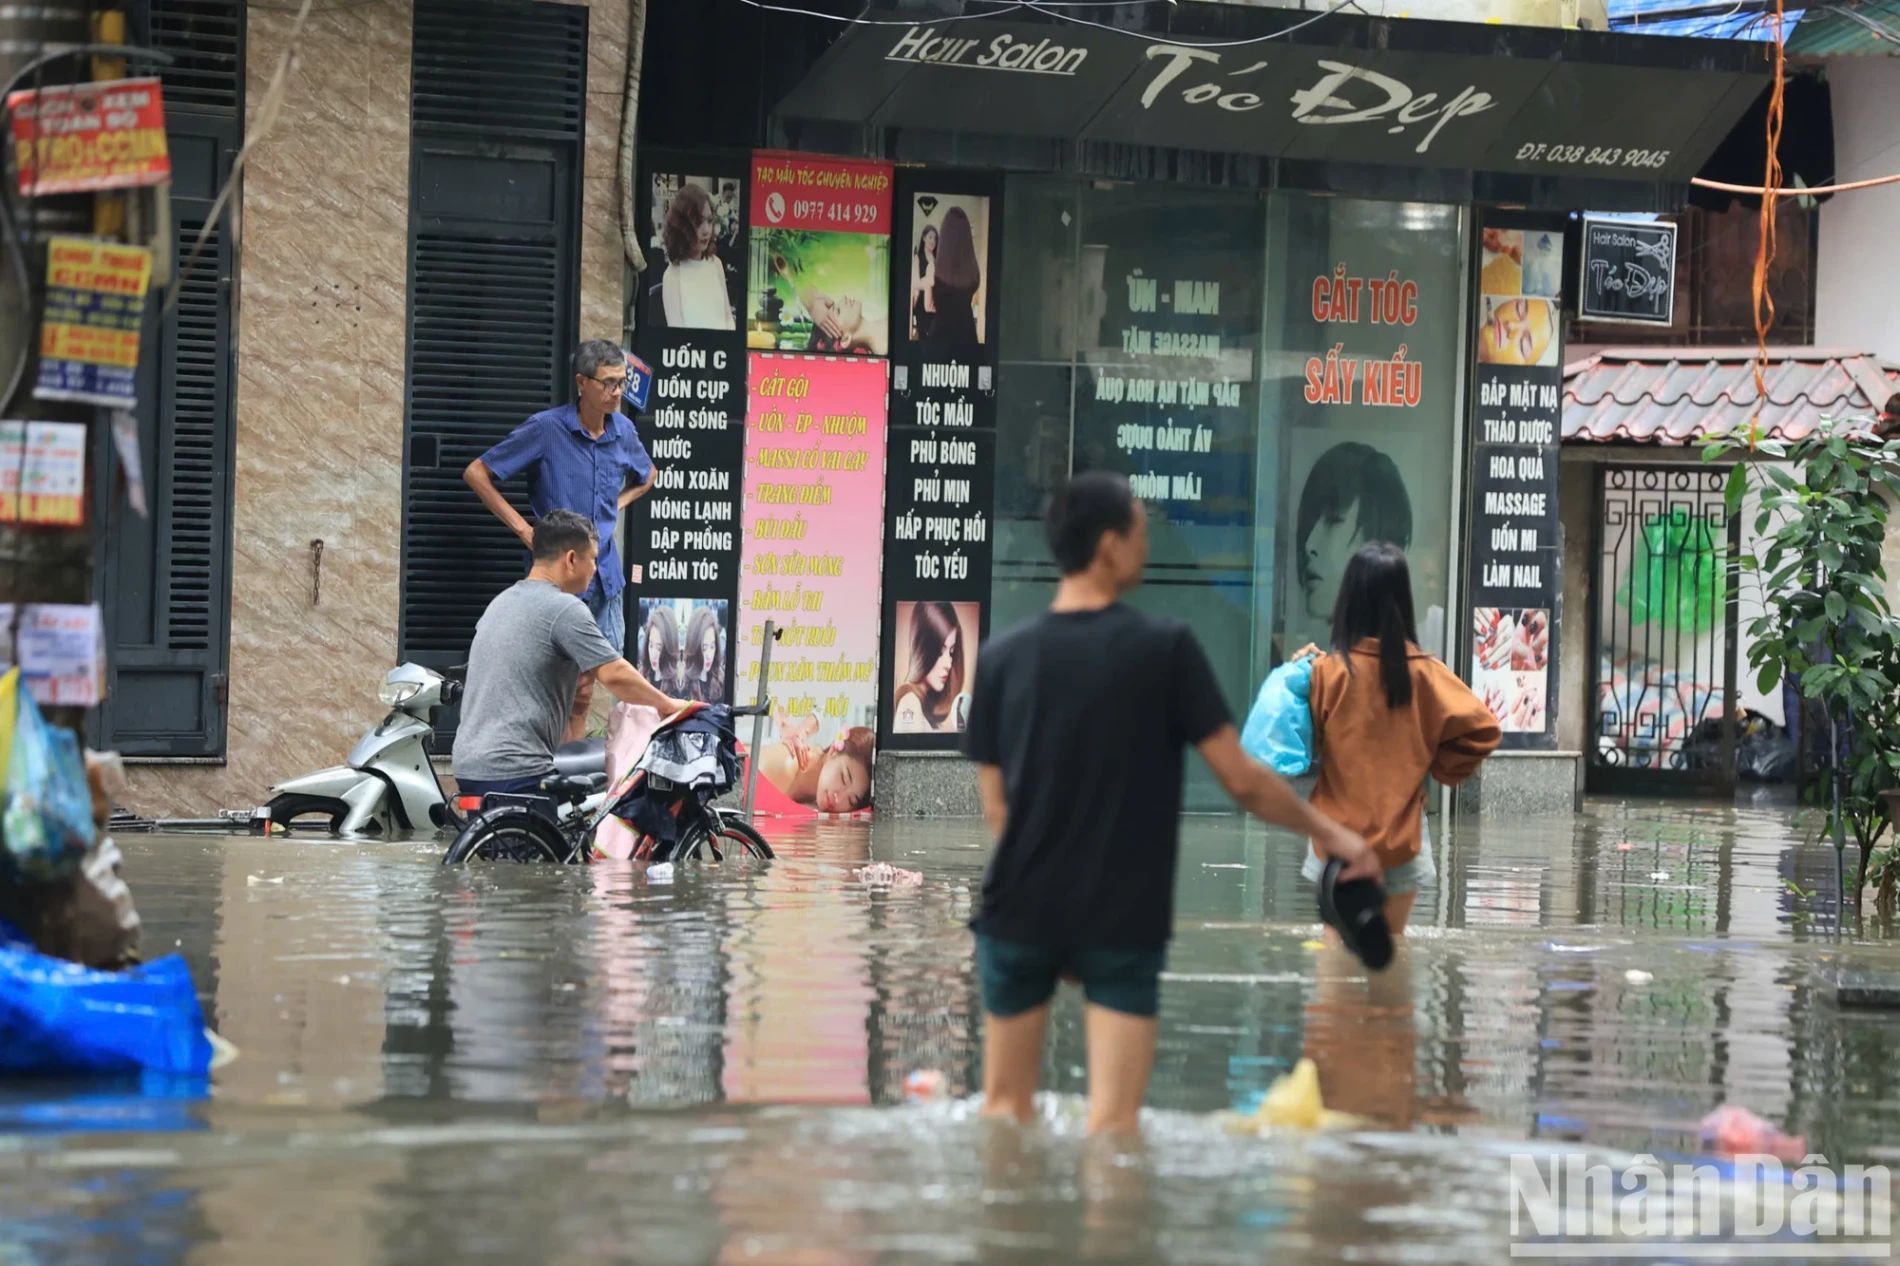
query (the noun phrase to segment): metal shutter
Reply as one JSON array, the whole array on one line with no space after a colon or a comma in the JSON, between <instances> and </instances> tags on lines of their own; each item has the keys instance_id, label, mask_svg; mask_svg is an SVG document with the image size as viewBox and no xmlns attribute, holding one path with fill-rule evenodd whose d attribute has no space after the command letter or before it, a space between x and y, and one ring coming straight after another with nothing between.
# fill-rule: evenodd
<instances>
[{"instance_id":1,"label":"metal shutter","mask_svg":"<svg viewBox=\"0 0 1900 1266\"><path fill-rule=\"evenodd\" d=\"M588 10L579 5L420 0L416 7L413 68L409 323L400 655L437 668L464 661L476 621L492 597L523 574L523 551L463 483L462 469L527 417L568 395L566 359L578 325L578 224ZM506 490L525 511L525 490L518 480Z\"/></svg>"},{"instance_id":2,"label":"metal shutter","mask_svg":"<svg viewBox=\"0 0 1900 1266\"><path fill-rule=\"evenodd\" d=\"M243 8L236 0L151 0L148 17L149 46L172 54L175 60L161 70L167 111L188 108L236 116L242 97Z\"/></svg>"}]
</instances>

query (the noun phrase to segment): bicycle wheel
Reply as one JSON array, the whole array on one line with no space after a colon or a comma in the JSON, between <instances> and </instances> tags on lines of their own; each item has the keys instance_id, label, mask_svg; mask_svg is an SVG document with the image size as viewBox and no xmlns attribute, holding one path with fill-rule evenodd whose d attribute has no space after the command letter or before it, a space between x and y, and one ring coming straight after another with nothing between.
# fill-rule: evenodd
<instances>
[{"instance_id":1,"label":"bicycle wheel","mask_svg":"<svg viewBox=\"0 0 1900 1266\"><path fill-rule=\"evenodd\" d=\"M775 855L768 842L751 824L738 817L715 814L708 820L703 820L689 827L673 854L676 860L698 857L703 850L712 852L716 861L729 854L761 860L772 860Z\"/></svg>"},{"instance_id":2,"label":"bicycle wheel","mask_svg":"<svg viewBox=\"0 0 1900 1266\"><path fill-rule=\"evenodd\" d=\"M525 863L546 862L561 863L569 854L568 844L556 826L531 810L518 806L506 806L478 815L457 837L443 858L443 865L458 865L473 860Z\"/></svg>"}]
</instances>

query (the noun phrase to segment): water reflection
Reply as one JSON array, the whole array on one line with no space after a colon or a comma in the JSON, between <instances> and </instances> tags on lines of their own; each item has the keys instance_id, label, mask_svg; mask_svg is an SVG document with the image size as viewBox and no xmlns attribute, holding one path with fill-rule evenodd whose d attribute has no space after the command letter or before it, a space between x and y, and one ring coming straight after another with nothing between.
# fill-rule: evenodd
<instances>
[{"instance_id":1,"label":"water reflection","mask_svg":"<svg viewBox=\"0 0 1900 1266\"><path fill-rule=\"evenodd\" d=\"M72 1147L56 1136L116 1127L57 1087L14 1088L0 1103L20 1164L0 1189L0 1220L59 1208L94 1229L32 1233L32 1260L178 1260L176 1246L198 1242L192 1261L415 1261L600 1259L743 1262L1261 1260L1265 1245L1298 1260L1467 1259L1471 1235L1498 1237L1496 1140L1574 1141L1663 1155L1688 1151L1697 1119L1720 1101L1747 1105L1839 1160L1892 1160L1900 1123L1893 1014L1839 1010L1826 982L1842 966L1900 973L1900 953L1881 940L1835 941L1822 890L1832 856L1801 847L1798 810L1602 803L1576 822L1457 823L1395 968L1370 977L1342 952L1310 949L1316 923L1296 844L1225 818L1190 820L1163 1005L1151 1127L1136 1150L1093 1149L1082 1139L1083 1043L1080 998L1065 990L1051 1015L1045 1127L1025 1133L974 1120L968 1103L896 1108L910 1070L942 1069L959 1099L976 1087L981 1012L967 928L986 850L979 825L923 823L776 829L777 864L686 867L658 884L640 866L440 869L437 848L198 838L132 840L126 850L153 947L187 954L218 1026L244 1053L217 1076L210 1104L138 1108L121 1126L147 1168L42 1163ZM1299 1141L1230 1138L1204 1114L1250 1104L1303 1054L1318 1061L1327 1104L1401 1133ZM873 859L927 872L921 888L867 888L856 871ZM157 1257L128 1256L112 1246L149 1240ZM142 1135L178 1155L154 1162Z\"/></svg>"}]
</instances>

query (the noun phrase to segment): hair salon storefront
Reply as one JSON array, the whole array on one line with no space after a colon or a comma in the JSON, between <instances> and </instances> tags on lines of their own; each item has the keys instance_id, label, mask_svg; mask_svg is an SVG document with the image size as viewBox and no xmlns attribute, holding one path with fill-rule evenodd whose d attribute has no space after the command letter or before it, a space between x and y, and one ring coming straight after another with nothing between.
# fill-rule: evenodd
<instances>
[{"instance_id":1,"label":"hair salon storefront","mask_svg":"<svg viewBox=\"0 0 1900 1266\"><path fill-rule=\"evenodd\" d=\"M731 584L695 586L693 564L654 556L671 588L647 576L628 620L646 647L656 602L683 628L693 603L732 602L735 692L752 697L762 621L819 626L816 670L776 647L773 673L830 750L875 735L879 807L921 813L967 805L967 772L929 756L954 749L980 638L1043 607L1057 579L1040 536L1043 496L1072 470L1124 471L1150 508L1153 559L1137 605L1187 621L1205 645L1237 714L1270 667L1306 641L1324 642L1343 562L1367 539L1397 542L1411 558L1422 643L1475 674L1519 750L1546 760L1502 763L1505 781L1533 768L1567 806L1575 765L1554 753L1561 583L1556 454L1568 211L1666 208L1763 82L1732 46L1490 26L1375 20L1201 4L1168 10L1151 31L1020 20L849 26L776 108L771 139L808 153L647 153L642 160L655 269L643 278L639 345L664 390L679 367L725 363L735 403L717 460L745 469ZM853 444L860 410L875 454L797 458L794 448ZM796 685L853 674L866 656L878 665L848 698ZM774 470L801 459L828 492L786 490ZM635 560L655 525L642 516L630 526ZM1221 803L1209 780L1190 787L1191 805ZM829 584L785 583L813 562Z\"/></svg>"}]
</instances>

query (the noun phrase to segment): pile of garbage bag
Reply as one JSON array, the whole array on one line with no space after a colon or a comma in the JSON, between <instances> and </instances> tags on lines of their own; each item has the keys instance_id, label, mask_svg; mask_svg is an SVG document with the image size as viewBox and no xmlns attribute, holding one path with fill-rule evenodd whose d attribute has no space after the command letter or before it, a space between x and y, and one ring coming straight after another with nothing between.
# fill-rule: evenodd
<instances>
[{"instance_id":1,"label":"pile of garbage bag","mask_svg":"<svg viewBox=\"0 0 1900 1266\"><path fill-rule=\"evenodd\" d=\"M204 1074L213 1063L215 1039L207 1033L187 964L177 954L138 967L139 918L120 872L120 853L105 831L112 795L124 777L115 756L82 752L73 733L48 723L15 668L0 676L0 928L0 1074Z\"/></svg>"}]
</instances>

